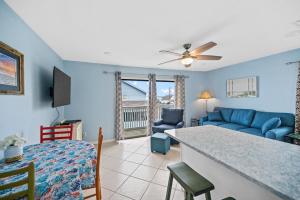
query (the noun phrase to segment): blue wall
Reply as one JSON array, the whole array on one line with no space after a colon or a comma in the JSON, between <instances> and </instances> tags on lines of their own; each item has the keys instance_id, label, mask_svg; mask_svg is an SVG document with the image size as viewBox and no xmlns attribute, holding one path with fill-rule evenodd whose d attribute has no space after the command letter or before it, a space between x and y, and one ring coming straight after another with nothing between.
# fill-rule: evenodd
<instances>
[{"instance_id":1,"label":"blue wall","mask_svg":"<svg viewBox=\"0 0 300 200\"><path fill-rule=\"evenodd\" d=\"M200 111L199 107L204 106L199 102L197 101L197 97L204 88L205 77L203 73L197 72L190 72L154 69L113 66L114 65L96 64L78 62L64 61L64 70L72 77L72 90L71 105L65 106L65 117L68 119L82 119L84 123L84 129L87 135L86 135L85 139L89 141L95 141L97 137L97 130L99 126L102 126L104 130L104 135L105 139L112 139L114 136L114 112L115 82L113 74L103 74L103 70L114 72L118 70L124 73L138 73L143 74L154 73L158 75L170 75L181 74L189 76L186 80L186 118L189 122L191 117L195 116L199 117Z\"/></svg>"},{"instance_id":2,"label":"blue wall","mask_svg":"<svg viewBox=\"0 0 300 200\"><path fill-rule=\"evenodd\" d=\"M65 107L65 117L68 119L82 119L84 122L84 129L86 133L86 140L92 141L96 140L97 127L103 126L105 133L105 139L112 139L114 134L114 93L115 87L113 74L102 74L103 70L110 71L115 71L119 70L125 73L139 73L143 74L154 73L158 75L168 75L183 74L191 77L186 80L186 118L189 125L190 117L197 117L204 112L204 103L196 99L201 91L208 88L214 93L216 99L209 101L210 106L209 111L215 105L219 105L227 107L248 108L267 111L290 112L294 113L295 109L295 96L297 73L297 65L292 65L288 66L284 63L291 61L300 59L300 49L279 54L274 55L212 71L206 72L193 72L137 68L118 66L67 61L64 62L64 69L72 78L72 100L71 105ZM226 79L245 77L248 76L259 76L259 98L226 98Z\"/></svg>"},{"instance_id":3,"label":"blue wall","mask_svg":"<svg viewBox=\"0 0 300 200\"><path fill-rule=\"evenodd\" d=\"M294 112L295 108L295 97L297 70L297 65L285 66L286 62L300 59L300 49L226 67L221 69L208 72L192 72L124 67L109 65L64 61L37 36L4 2L0 0L0 40L25 54L25 96L0 95L1 114L0 119L0 140L11 133L23 133L25 138L31 143L39 142L39 125L44 124L50 124L56 116L56 112L51 106L51 100L49 96L49 88L52 84L52 70L54 65L64 69L72 78L72 94L71 105L61 108L60 112L65 114L66 119L84 119L84 129L87 134L86 139L91 141L95 140L98 126L104 126L105 139L113 139L114 125L114 76L110 74L103 74L102 70L113 71L119 70L125 73L138 73L145 74L152 73L168 75L182 74L190 76L186 81L186 117L188 124L191 117L198 117L203 110L204 104L196 98L203 89L211 89L218 100L210 102L228 107L250 108L269 111ZM248 76L259 76L259 98L252 98L235 99L226 97L226 80Z\"/></svg>"},{"instance_id":4,"label":"blue wall","mask_svg":"<svg viewBox=\"0 0 300 200\"><path fill-rule=\"evenodd\" d=\"M289 65L288 66L284 63L292 61L300 60L300 49L296 50L290 51L242 63L211 71L207 73L208 81L207 83L209 87L215 95L219 104L226 107L247 108L268 111L290 112L295 113L295 99L297 75L297 64ZM235 78L246 77L249 76L259 76L259 98L226 98L226 80Z\"/></svg>"},{"instance_id":5,"label":"blue wall","mask_svg":"<svg viewBox=\"0 0 300 200\"><path fill-rule=\"evenodd\" d=\"M21 96L9 95L0 95L0 108L1 112L0 119L0 140L6 136L15 133L22 133L29 143L35 143L39 142L39 126L43 124L50 124L56 116L56 111L51 106L51 100L49 96L49 88L52 84L52 74L53 66L63 67L62 59L41 40L3 1L0 1L0 25L1 29L0 34L0 40L23 53L25 62L24 66L25 74L25 95ZM61 108L61 113L63 113L63 108Z\"/></svg>"}]
</instances>

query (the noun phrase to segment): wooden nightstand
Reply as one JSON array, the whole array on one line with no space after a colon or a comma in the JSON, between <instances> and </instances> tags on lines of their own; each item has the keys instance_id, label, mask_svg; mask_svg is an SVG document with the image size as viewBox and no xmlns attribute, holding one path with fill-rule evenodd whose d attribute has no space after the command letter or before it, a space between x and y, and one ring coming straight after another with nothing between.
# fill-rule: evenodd
<instances>
[{"instance_id":1,"label":"wooden nightstand","mask_svg":"<svg viewBox=\"0 0 300 200\"><path fill-rule=\"evenodd\" d=\"M195 118L192 118L191 121L191 127L198 126L199 126L199 120Z\"/></svg>"},{"instance_id":2,"label":"wooden nightstand","mask_svg":"<svg viewBox=\"0 0 300 200\"><path fill-rule=\"evenodd\" d=\"M300 134L298 133L293 133L286 135L286 138L288 142L298 145L300 145Z\"/></svg>"}]
</instances>

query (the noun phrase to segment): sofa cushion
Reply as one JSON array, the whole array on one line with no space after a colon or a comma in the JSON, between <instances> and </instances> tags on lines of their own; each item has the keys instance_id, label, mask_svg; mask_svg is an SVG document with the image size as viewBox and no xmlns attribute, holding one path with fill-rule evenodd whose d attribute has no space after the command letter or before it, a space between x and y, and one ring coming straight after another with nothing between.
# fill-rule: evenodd
<instances>
[{"instance_id":1,"label":"sofa cushion","mask_svg":"<svg viewBox=\"0 0 300 200\"><path fill-rule=\"evenodd\" d=\"M286 135L287 135L291 133L293 133L294 129L293 127L282 127L282 126L279 128L273 129L266 132L265 136L266 138L275 139L277 140L284 141Z\"/></svg>"},{"instance_id":2,"label":"sofa cushion","mask_svg":"<svg viewBox=\"0 0 300 200\"><path fill-rule=\"evenodd\" d=\"M218 126L224 124L226 124L226 122L222 121L206 121L201 124L206 125L211 125Z\"/></svg>"},{"instance_id":3,"label":"sofa cushion","mask_svg":"<svg viewBox=\"0 0 300 200\"><path fill-rule=\"evenodd\" d=\"M218 126L221 127L233 130L238 130L248 128L248 127L241 125L233 123L225 123L227 124L222 124Z\"/></svg>"},{"instance_id":4,"label":"sofa cushion","mask_svg":"<svg viewBox=\"0 0 300 200\"><path fill-rule=\"evenodd\" d=\"M231 122L246 126L250 126L252 121L255 114L255 110L245 109L234 109L231 118Z\"/></svg>"},{"instance_id":5,"label":"sofa cushion","mask_svg":"<svg viewBox=\"0 0 300 200\"><path fill-rule=\"evenodd\" d=\"M270 119L275 117L279 117L281 121L281 126L287 126L294 127L295 123L295 118L294 114L290 113L281 113L269 112L265 112L257 111L255 115L254 119L251 125L251 127L258 128L262 128L263 124Z\"/></svg>"},{"instance_id":6,"label":"sofa cushion","mask_svg":"<svg viewBox=\"0 0 300 200\"><path fill-rule=\"evenodd\" d=\"M268 131L272 129L274 129L280 127L281 123L281 122L280 118L272 118L268 120L263 124L261 129L263 134L264 134Z\"/></svg>"},{"instance_id":7,"label":"sofa cushion","mask_svg":"<svg viewBox=\"0 0 300 200\"><path fill-rule=\"evenodd\" d=\"M214 111L216 112L208 112L208 120L211 121L223 121L222 117L219 111Z\"/></svg>"},{"instance_id":8,"label":"sofa cushion","mask_svg":"<svg viewBox=\"0 0 300 200\"><path fill-rule=\"evenodd\" d=\"M163 124L158 126L153 126L152 129L153 133L164 133L165 130L175 129L176 126L174 125Z\"/></svg>"},{"instance_id":9,"label":"sofa cushion","mask_svg":"<svg viewBox=\"0 0 300 200\"><path fill-rule=\"evenodd\" d=\"M264 137L264 135L261 131L261 129L253 128L248 128L244 129L241 129L238 131L250 134Z\"/></svg>"},{"instance_id":10,"label":"sofa cushion","mask_svg":"<svg viewBox=\"0 0 300 200\"><path fill-rule=\"evenodd\" d=\"M162 111L162 115L163 123L175 125L182 121L183 121L183 114L184 110L182 109L175 109L163 108Z\"/></svg>"},{"instance_id":11,"label":"sofa cushion","mask_svg":"<svg viewBox=\"0 0 300 200\"><path fill-rule=\"evenodd\" d=\"M225 122L231 122L231 116L233 112L233 109L229 108L217 107L216 106L215 111L220 111L222 117Z\"/></svg>"}]
</instances>

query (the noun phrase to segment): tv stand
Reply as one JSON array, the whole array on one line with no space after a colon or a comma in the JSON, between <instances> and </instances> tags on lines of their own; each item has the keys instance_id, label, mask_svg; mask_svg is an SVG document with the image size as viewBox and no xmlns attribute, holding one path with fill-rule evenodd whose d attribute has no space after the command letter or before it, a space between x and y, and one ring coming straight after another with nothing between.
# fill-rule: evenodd
<instances>
[{"instance_id":1,"label":"tv stand","mask_svg":"<svg viewBox=\"0 0 300 200\"><path fill-rule=\"evenodd\" d=\"M75 140L82 140L83 138L83 133L82 120L64 120L66 121L59 122L55 125L67 125L72 124L73 126L72 139Z\"/></svg>"}]
</instances>

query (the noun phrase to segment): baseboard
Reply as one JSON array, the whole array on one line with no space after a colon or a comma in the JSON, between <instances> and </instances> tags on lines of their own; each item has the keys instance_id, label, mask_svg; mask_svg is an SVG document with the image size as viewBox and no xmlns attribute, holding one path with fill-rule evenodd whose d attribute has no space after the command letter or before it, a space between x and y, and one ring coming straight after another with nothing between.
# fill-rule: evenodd
<instances>
[{"instance_id":1,"label":"baseboard","mask_svg":"<svg viewBox=\"0 0 300 200\"><path fill-rule=\"evenodd\" d=\"M106 139L108 140L103 140L103 143L108 143L115 142L115 139ZM99 142L97 141L88 141L89 143L96 144Z\"/></svg>"}]
</instances>

